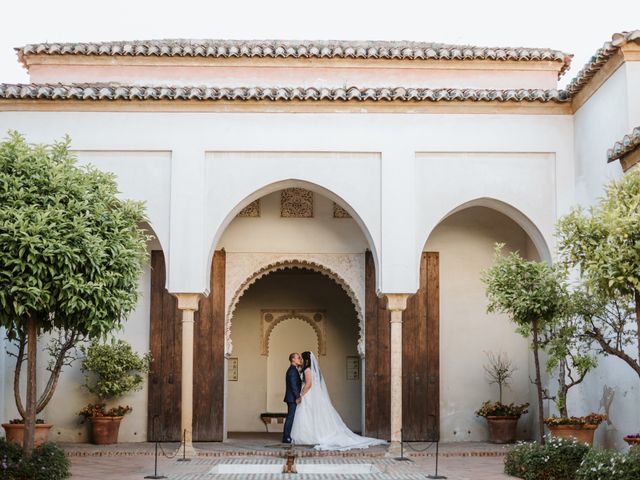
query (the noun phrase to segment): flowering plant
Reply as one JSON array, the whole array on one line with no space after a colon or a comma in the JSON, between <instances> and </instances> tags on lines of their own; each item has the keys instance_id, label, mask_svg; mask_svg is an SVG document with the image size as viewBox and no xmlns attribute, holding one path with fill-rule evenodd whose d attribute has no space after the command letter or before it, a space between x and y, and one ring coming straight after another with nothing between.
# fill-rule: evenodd
<instances>
[{"instance_id":1,"label":"flowering plant","mask_svg":"<svg viewBox=\"0 0 640 480\"><path fill-rule=\"evenodd\" d=\"M483 403L482 407L475 412L476 415L482 417L496 417L500 416L513 417L519 417L528 412L529 403L519 404L504 404L500 402L494 402L487 401Z\"/></svg>"},{"instance_id":2,"label":"flowering plant","mask_svg":"<svg viewBox=\"0 0 640 480\"><path fill-rule=\"evenodd\" d=\"M588 415L581 417L549 417L544 420L544 423L548 426L573 425L581 426L586 425L599 425L608 418L606 415L592 413Z\"/></svg>"},{"instance_id":3,"label":"flowering plant","mask_svg":"<svg viewBox=\"0 0 640 480\"><path fill-rule=\"evenodd\" d=\"M79 413L80 416L84 417L84 419L95 417L122 417L131 412L132 408L128 405L123 406L119 404L117 407L113 407L108 410L106 408L106 404L102 403L98 403L94 404L90 404L83 408Z\"/></svg>"},{"instance_id":4,"label":"flowering plant","mask_svg":"<svg viewBox=\"0 0 640 480\"><path fill-rule=\"evenodd\" d=\"M15 425L20 424L24 424L25 422L26 421L22 418L14 418L9 421L9 424ZM45 424L45 421L42 419L36 419L36 424Z\"/></svg>"}]
</instances>

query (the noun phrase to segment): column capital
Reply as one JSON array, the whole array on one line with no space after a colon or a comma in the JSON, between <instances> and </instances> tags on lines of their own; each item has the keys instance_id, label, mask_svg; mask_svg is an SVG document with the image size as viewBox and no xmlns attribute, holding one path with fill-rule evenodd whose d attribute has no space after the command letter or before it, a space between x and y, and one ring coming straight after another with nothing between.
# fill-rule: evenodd
<instances>
[{"instance_id":1,"label":"column capital","mask_svg":"<svg viewBox=\"0 0 640 480\"><path fill-rule=\"evenodd\" d=\"M387 300L387 310L393 311L399 311L401 312L405 310L407 306L407 301L411 294L402 293L400 294L391 293L389 294L384 294Z\"/></svg>"},{"instance_id":2,"label":"column capital","mask_svg":"<svg viewBox=\"0 0 640 480\"><path fill-rule=\"evenodd\" d=\"M198 311L199 301L201 294L197 293L176 293L174 294L178 301L178 309L183 310Z\"/></svg>"}]
</instances>

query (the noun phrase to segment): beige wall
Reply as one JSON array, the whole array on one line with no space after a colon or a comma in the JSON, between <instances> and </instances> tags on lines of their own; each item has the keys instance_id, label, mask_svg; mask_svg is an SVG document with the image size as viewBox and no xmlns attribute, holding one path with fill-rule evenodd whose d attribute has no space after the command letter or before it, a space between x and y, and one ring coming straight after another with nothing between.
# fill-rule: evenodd
<instances>
[{"instance_id":1,"label":"beige wall","mask_svg":"<svg viewBox=\"0 0 640 480\"><path fill-rule=\"evenodd\" d=\"M367 243L359 227L353 219L333 218L333 202L320 194L314 193L314 218L280 218L280 191L261 197L261 217L235 218L226 229L217 247L218 249L223 248L229 252L275 252L298 253L363 253L367 247Z\"/></svg>"},{"instance_id":2,"label":"beige wall","mask_svg":"<svg viewBox=\"0 0 640 480\"><path fill-rule=\"evenodd\" d=\"M426 243L425 251L440 251L440 270L441 314L440 318L441 410L441 440L446 441L481 440L488 438L484 419L475 416L474 411L486 400L498 400L497 386L488 385L483 367L486 362L485 351L506 352L518 369L514 376L511 389L507 389L504 400L508 402L531 402L529 379L529 351L526 340L514 333L514 327L504 315L485 314L487 302L479 272L491 264L495 242L505 242L509 249L519 250L523 256L535 256L532 245L525 233L517 224L502 214L483 207L473 207L457 213L444 220L434 231ZM520 422L520 435L526 438L530 436L530 421L525 416Z\"/></svg>"},{"instance_id":3,"label":"beige wall","mask_svg":"<svg viewBox=\"0 0 640 480\"><path fill-rule=\"evenodd\" d=\"M277 360L273 361L273 369L276 370L276 362L281 363L278 374L269 375L269 365L272 361L260 353L260 309L318 308L326 310L326 356L318 357L334 405L350 428L359 431L361 414L361 382L346 380L346 355L357 355L356 346L358 332L355 311L347 296L337 284L318 273L298 273L289 271L273 273L257 281L241 299L234 314L231 331L234 346L233 357L238 357L239 369L238 381L227 381L227 419L228 431L261 431L265 428L258 418L260 413L274 409L284 413L286 405L281 401L284 394L284 376L287 365L286 358L291 351L300 351L316 340L307 329L300 330L297 325L291 328L284 322L275 328L271 338L270 353ZM271 405L268 401L269 391L273 392Z\"/></svg>"}]
</instances>

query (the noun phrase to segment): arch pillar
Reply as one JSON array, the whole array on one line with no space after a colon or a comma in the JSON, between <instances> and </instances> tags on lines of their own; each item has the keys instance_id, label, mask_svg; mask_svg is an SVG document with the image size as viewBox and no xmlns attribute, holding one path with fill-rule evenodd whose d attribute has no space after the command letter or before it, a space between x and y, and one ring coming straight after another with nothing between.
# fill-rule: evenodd
<instances>
[{"instance_id":1,"label":"arch pillar","mask_svg":"<svg viewBox=\"0 0 640 480\"><path fill-rule=\"evenodd\" d=\"M191 457L196 456L196 452L193 446L192 440L193 436L193 380L194 324L194 316L199 307L200 294L196 293L177 293L175 295L178 301L177 306L181 314L182 334L182 356L181 363L182 367L181 376L181 423L182 441L184 444L179 447L180 452L184 451L186 455Z\"/></svg>"},{"instance_id":2,"label":"arch pillar","mask_svg":"<svg viewBox=\"0 0 640 480\"><path fill-rule=\"evenodd\" d=\"M404 293L400 294L385 294L387 301L387 308L390 312L390 355L391 413L390 417L391 439L391 444L388 451L389 456L398 456L400 452L402 437L402 389L403 385L402 378L402 316L407 306L407 301L410 295Z\"/></svg>"}]
</instances>

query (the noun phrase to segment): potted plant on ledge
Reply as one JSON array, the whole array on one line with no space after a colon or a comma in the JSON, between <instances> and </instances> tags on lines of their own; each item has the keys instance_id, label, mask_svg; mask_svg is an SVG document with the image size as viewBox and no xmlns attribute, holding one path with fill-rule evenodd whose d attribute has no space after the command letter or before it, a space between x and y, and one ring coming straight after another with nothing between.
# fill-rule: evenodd
<instances>
[{"instance_id":1,"label":"potted plant on ledge","mask_svg":"<svg viewBox=\"0 0 640 480\"><path fill-rule=\"evenodd\" d=\"M580 417L551 417L545 419L545 423L554 437L560 437L570 439L572 438L581 443L592 445L595 431L600 424L607 419L606 415L593 413L586 416Z\"/></svg>"},{"instance_id":2,"label":"potted plant on ledge","mask_svg":"<svg viewBox=\"0 0 640 480\"><path fill-rule=\"evenodd\" d=\"M117 443L118 435L121 419L133 410L130 406L119 406L107 409L106 401L121 397L125 394L139 390L142 386L144 379L143 374L148 372L151 357L148 353L141 355L133 351L130 344L122 340L113 340L109 343L94 342L87 348L83 348L84 357L82 369L85 374L85 388L99 398L99 402L95 404L90 404L78 414L91 423L92 442L96 444L108 444Z\"/></svg>"},{"instance_id":3,"label":"potted plant on ledge","mask_svg":"<svg viewBox=\"0 0 640 480\"><path fill-rule=\"evenodd\" d=\"M5 431L6 441L14 443L23 446L24 430L24 426L25 422L23 418L17 418L9 421L9 423L2 424ZM47 442L49 431L53 426L52 424L45 423L43 419L37 419L35 427L35 437L34 446L37 447Z\"/></svg>"},{"instance_id":4,"label":"potted plant on ledge","mask_svg":"<svg viewBox=\"0 0 640 480\"><path fill-rule=\"evenodd\" d=\"M480 409L476 411L476 415L486 418L489 429L489 441L492 443L502 444L515 442L517 429L517 423L521 415L528 413L529 403L519 405L511 403L507 405L503 403L503 391L505 387L509 386L509 382L515 370L511 361L506 354L500 353L496 355L490 352L487 355L489 361L488 365L484 366L490 384L494 384L498 385L499 391L499 401L494 403L489 401L485 402Z\"/></svg>"}]
</instances>

